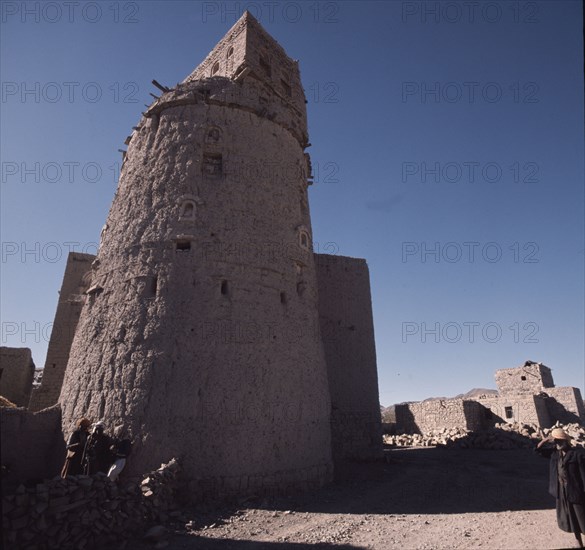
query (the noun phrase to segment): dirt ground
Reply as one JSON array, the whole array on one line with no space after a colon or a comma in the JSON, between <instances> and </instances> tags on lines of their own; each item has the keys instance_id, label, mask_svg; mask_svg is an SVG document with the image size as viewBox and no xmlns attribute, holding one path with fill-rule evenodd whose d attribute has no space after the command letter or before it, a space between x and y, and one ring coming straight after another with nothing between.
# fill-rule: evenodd
<instances>
[{"instance_id":1,"label":"dirt ground","mask_svg":"<svg viewBox=\"0 0 585 550\"><path fill-rule=\"evenodd\" d=\"M167 535L157 545L141 542L128 548L159 548L193 550L250 550L254 549L295 550L316 546L335 550L400 548L405 549L554 549L579 547L573 535L557 528L553 498L547 494L548 461L527 450L498 451L432 448L411 448L386 451L387 462L353 465L342 472L342 479L313 494L268 500L250 499L238 507L210 510L183 510L183 518L167 526Z\"/></svg>"}]
</instances>

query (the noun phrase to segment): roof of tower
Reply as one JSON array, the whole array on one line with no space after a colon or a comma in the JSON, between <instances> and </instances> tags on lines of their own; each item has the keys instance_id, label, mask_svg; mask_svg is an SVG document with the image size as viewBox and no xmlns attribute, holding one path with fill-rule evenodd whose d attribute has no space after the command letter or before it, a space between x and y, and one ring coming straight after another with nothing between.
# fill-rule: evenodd
<instances>
[{"instance_id":1,"label":"roof of tower","mask_svg":"<svg viewBox=\"0 0 585 550\"><path fill-rule=\"evenodd\" d=\"M237 79L251 72L258 78L269 81L283 80L289 87L298 78L300 84L300 75L298 75L298 62L290 58L282 47L262 26L250 12L246 11L224 36L196 69L186 78L184 82L217 76L221 76L233 79Z\"/></svg>"}]
</instances>

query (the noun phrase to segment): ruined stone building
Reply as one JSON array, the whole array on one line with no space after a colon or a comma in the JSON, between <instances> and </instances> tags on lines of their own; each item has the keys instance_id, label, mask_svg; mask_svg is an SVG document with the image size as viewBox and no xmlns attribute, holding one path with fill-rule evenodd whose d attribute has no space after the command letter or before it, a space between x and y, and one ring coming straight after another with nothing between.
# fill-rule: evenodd
<instances>
[{"instance_id":1,"label":"ruined stone building","mask_svg":"<svg viewBox=\"0 0 585 550\"><path fill-rule=\"evenodd\" d=\"M175 457L181 459L191 495L275 492L290 488L316 486L331 479L333 463L343 459L377 457L381 451L380 413L368 268L365 260L312 253L311 219L307 191L311 178L305 97L298 66L247 12L185 80L171 89L157 84L163 94L148 107L128 140L119 185L103 230L97 257L70 256L54 325L61 339L51 339L43 381L30 403L34 410L60 402L65 435L81 415L104 420L109 430L122 424L135 438L128 474L145 472Z\"/></svg>"},{"instance_id":2,"label":"ruined stone building","mask_svg":"<svg viewBox=\"0 0 585 550\"><path fill-rule=\"evenodd\" d=\"M0 395L4 397L17 406L27 406L32 389L35 367L29 348L20 348L0 347Z\"/></svg>"},{"instance_id":3,"label":"ruined stone building","mask_svg":"<svg viewBox=\"0 0 585 550\"><path fill-rule=\"evenodd\" d=\"M468 399L434 399L421 402L396 405L396 432L401 433L424 433L444 428L461 427L474 431L489 427L501 422L533 424L543 427L550 427L558 421L562 423L585 422L585 411L580 390L574 387L555 387L550 367L527 360L521 367L496 370L495 377L498 389L497 395L487 394Z\"/></svg>"},{"instance_id":4,"label":"ruined stone building","mask_svg":"<svg viewBox=\"0 0 585 550\"><path fill-rule=\"evenodd\" d=\"M89 287L91 263L95 258L93 255L73 252L68 255L65 273L59 295L57 307L43 371L42 385L32 391L28 407L32 411L39 411L57 403L61 389L66 365L68 361L71 344L85 298L85 293Z\"/></svg>"}]
</instances>

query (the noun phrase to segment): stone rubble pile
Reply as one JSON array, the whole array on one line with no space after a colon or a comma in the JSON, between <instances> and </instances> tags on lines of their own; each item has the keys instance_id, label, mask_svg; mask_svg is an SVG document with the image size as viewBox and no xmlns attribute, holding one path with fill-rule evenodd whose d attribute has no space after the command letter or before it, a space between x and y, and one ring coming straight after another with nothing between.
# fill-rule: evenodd
<instances>
[{"instance_id":1,"label":"stone rubble pile","mask_svg":"<svg viewBox=\"0 0 585 550\"><path fill-rule=\"evenodd\" d=\"M3 547L26 550L77 549L87 549L119 546L120 541L139 534L149 524L167 521L175 504L174 493L178 486L179 464L174 459L148 475L140 484L133 483L120 486L109 480L105 474L70 476L65 479L57 477L28 488L21 484L14 494L2 498Z\"/></svg>"},{"instance_id":2,"label":"stone rubble pile","mask_svg":"<svg viewBox=\"0 0 585 550\"><path fill-rule=\"evenodd\" d=\"M421 434L384 435L384 444L401 447L412 446L418 447L435 446L443 446L450 448L505 449L532 448L542 439L548 436L553 428L562 427L573 439L573 445L585 447L585 428L577 423L564 425L558 422L552 427L543 429L533 424L499 423L493 427L482 431L472 432L463 428L445 428Z\"/></svg>"}]
</instances>

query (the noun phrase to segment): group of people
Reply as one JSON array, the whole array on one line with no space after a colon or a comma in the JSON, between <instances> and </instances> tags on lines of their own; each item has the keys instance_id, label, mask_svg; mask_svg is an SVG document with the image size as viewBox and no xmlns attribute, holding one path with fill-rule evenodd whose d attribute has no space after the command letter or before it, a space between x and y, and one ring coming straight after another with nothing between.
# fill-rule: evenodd
<instances>
[{"instance_id":1,"label":"group of people","mask_svg":"<svg viewBox=\"0 0 585 550\"><path fill-rule=\"evenodd\" d=\"M121 472L124 468L131 451L131 440L123 437L123 428L119 427L115 439L105 434L105 424L100 421L93 424L88 418L81 418L76 424L76 428L71 435L67 443L67 456L61 474L63 478L70 475L91 475L100 472L105 473L112 481L116 481Z\"/></svg>"},{"instance_id":2,"label":"group of people","mask_svg":"<svg viewBox=\"0 0 585 550\"><path fill-rule=\"evenodd\" d=\"M580 547L583 547L582 535L585 531L585 450L571 445L571 438L562 428L554 428L549 436L541 441L536 448L536 452L550 460L549 493L557 499L557 523L562 530L573 533ZM63 478L69 475L104 473L114 482L124 468L131 449L131 440L123 437L123 426L117 429L116 437L112 438L105 433L105 424L100 421L93 424L86 418L81 418L76 424L76 428L67 442L67 457L61 473Z\"/></svg>"}]
</instances>

